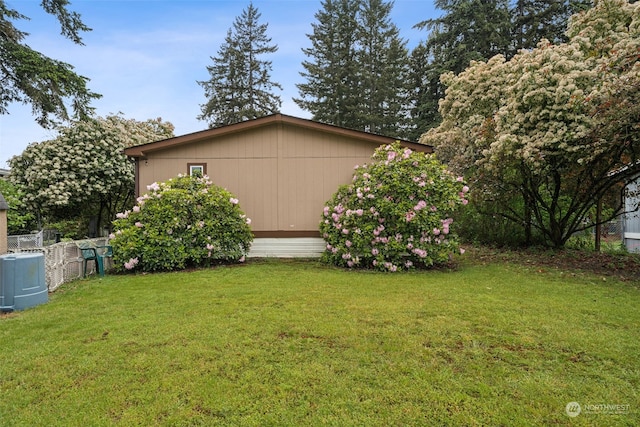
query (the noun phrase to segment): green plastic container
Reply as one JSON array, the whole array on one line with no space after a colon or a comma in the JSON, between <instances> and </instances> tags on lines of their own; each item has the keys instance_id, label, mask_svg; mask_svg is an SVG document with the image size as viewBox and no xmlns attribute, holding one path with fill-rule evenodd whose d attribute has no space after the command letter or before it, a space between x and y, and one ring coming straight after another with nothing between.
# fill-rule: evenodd
<instances>
[{"instance_id":1,"label":"green plastic container","mask_svg":"<svg viewBox=\"0 0 640 427\"><path fill-rule=\"evenodd\" d=\"M0 311L5 312L10 312L16 310L21 310L44 303L48 301L48 290L45 278L45 261L43 253L20 253L16 254L9 254L0 256Z\"/></svg>"}]
</instances>

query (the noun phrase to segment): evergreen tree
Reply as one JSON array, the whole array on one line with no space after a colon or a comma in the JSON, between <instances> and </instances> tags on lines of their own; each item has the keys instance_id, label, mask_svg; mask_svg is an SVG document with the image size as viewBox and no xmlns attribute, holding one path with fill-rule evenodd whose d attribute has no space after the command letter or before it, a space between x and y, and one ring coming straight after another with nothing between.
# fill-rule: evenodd
<instances>
[{"instance_id":1,"label":"evergreen tree","mask_svg":"<svg viewBox=\"0 0 640 427\"><path fill-rule=\"evenodd\" d=\"M445 95L441 92L443 88L440 84L440 75L445 71L441 65L430 61L430 55L425 43L422 42L412 50L410 57L410 70L409 83L412 90L410 93L410 111L411 121L413 125L407 136L409 140L418 140L422 134L428 129L437 125L442 120L438 110L438 105L439 99Z\"/></svg>"},{"instance_id":2,"label":"evergreen tree","mask_svg":"<svg viewBox=\"0 0 640 427\"><path fill-rule=\"evenodd\" d=\"M508 0L435 0L434 5L445 12L441 17L420 22L416 27L430 30L426 43L432 61L440 64L444 70L451 71L457 74L464 70L472 60L485 60L497 54L506 52L511 44L511 29Z\"/></svg>"},{"instance_id":3,"label":"evergreen tree","mask_svg":"<svg viewBox=\"0 0 640 427\"><path fill-rule=\"evenodd\" d=\"M357 92L360 98L359 119L356 127L370 132L398 137L405 136L408 124L408 54L405 41L400 38L398 28L389 20L393 3L386 3L381 0L363 0L358 16L358 42L360 47L357 53L358 72L359 76L358 80L360 88Z\"/></svg>"},{"instance_id":4,"label":"evergreen tree","mask_svg":"<svg viewBox=\"0 0 640 427\"><path fill-rule=\"evenodd\" d=\"M437 110L438 101L446 94L438 76L446 72L460 73L467 68L472 60L480 60L485 61L497 54L503 54L508 60L521 49L533 49L542 38L546 38L555 43L565 40L564 32L568 23L568 18L577 11L587 8L592 0L435 0L434 5L445 13L438 18L422 21L415 27L430 30L427 39L412 51L412 81L421 85L415 89L413 96L412 120L416 125L416 133L423 132L439 124L440 120Z\"/></svg>"},{"instance_id":5,"label":"evergreen tree","mask_svg":"<svg viewBox=\"0 0 640 427\"><path fill-rule=\"evenodd\" d=\"M256 118L275 113L280 110L281 98L271 92L275 88L282 89L281 84L271 81L270 74L272 67L271 61L260 59L261 55L277 52L277 45L271 45L271 38L267 37L267 24L260 24L259 19L261 15L252 3L235 20L218 52L218 57L211 57L214 65L206 67L211 77L208 81L197 82L204 88L207 102L201 106L202 113L198 119L207 121L210 127L216 127Z\"/></svg>"},{"instance_id":6,"label":"evergreen tree","mask_svg":"<svg viewBox=\"0 0 640 427\"><path fill-rule=\"evenodd\" d=\"M307 81L297 85L301 97L293 100L302 108L312 113L314 120L345 127L356 128L358 111L356 48L357 23L356 16L360 0L323 0L322 9L315 14L317 22L312 24L313 33L308 36L312 44L312 48L302 48L303 53L311 59L302 63L304 70L301 74Z\"/></svg>"},{"instance_id":7,"label":"evergreen tree","mask_svg":"<svg viewBox=\"0 0 640 427\"><path fill-rule=\"evenodd\" d=\"M294 101L302 108L312 113L314 120L350 128L395 136L403 136L406 132L408 113L408 91L406 83L408 78L408 55L405 42L400 38L398 28L391 23L389 16L393 4L378 0L324 0L320 11L316 13L317 23L312 24L313 34L308 35L313 47L302 50L310 60L302 62L305 71L300 74L307 79L306 83L297 84L301 97Z\"/></svg>"},{"instance_id":8,"label":"evergreen tree","mask_svg":"<svg viewBox=\"0 0 640 427\"><path fill-rule=\"evenodd\" d=\"M24 39L28 34L15 27L13 21L30 19L15 10L8 8L4 0L0 0L0 82L0 115L8 114L8 105L14 102L30 104L37 121L42 127L52 127L60 121L70 120L73 116L78 119L86 118L92 114L94 109L90 107L91 101L102 96L87 89L86 84L89 79L74 72L71 65L48 57L24 44ZM79 15L67 9L68 0L42 0L41 5L46 12L56 17L61 27L61 34L76 44L83 45L80 33L91 29L83 24ZM67 103L70 103L74 114L69 114Z\"/></svg>"},{"instance_id":9,"label":"evergreen tree","mask_svg":"<svg viewBox=\"0 0 640 427\"><path fill-rule=\"evenodd\" d=\"M513 49L505 56L509 59L520 49L533 49L541 39L545 38L555 44L568 41L565 33L570 16L589 7L593 1L589 0L515 0L511 8Z\"/></svg>"}]
</instances>

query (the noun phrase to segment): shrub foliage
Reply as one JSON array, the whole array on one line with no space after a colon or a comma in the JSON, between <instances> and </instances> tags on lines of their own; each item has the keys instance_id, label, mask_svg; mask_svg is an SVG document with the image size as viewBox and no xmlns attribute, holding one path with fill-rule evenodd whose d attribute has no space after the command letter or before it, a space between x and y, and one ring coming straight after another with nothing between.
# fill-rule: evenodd
<instances>
[{"instance_id":1,"label":"shrub foliage","mask_svg":"<svg viewBox=\"0 0 640 427\"><path fill-rule=\"evenodd\" d=\"M249 226L250 221L241 210L237 200L230 192L214 185L205 177L178 176L163 183L155 183L147 187L149 192L137 199L137 203L132 210L118 214L114 224L115 231L111 241L114 251L114 264L118 270L165 271L223 263L243 262L252 242L253 236Z\"/></svg>"},{"instance_id":2,"label":"shrub foliage","mask_svg":"<svg viewBox=\"0 0 640 427\"><path fill-rule=\"evenodd\" d=\"M320 229L326 243L326 250L323 255L323 259L335 265L352 268L371 268L393 272L406 269L425 268L448 262L452 253L459 250L457 239L451 234L452 212L461 205L466 205L468 188L460 177L453 176L433 155L415 152L396 143L378 148L374 154L370 164L356 167L352 184L341 186L324 208Z\"/></svg>"}]
</instances>

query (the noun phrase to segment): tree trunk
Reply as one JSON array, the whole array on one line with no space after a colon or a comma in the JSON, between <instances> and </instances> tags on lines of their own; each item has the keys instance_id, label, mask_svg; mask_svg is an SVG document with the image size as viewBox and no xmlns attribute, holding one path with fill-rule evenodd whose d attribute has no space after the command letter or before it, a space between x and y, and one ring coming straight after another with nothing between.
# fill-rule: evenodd
<instances>
[{"instance_id":1,"label":"tree trunk","mask_svg":"<svg viewBox=\"0 0 640 427\"><path fill-rule=\"evenodd\" d=\"M595 248L596 252L600 252L601 250L601 226L602 204L602 200L600 199L597 203L596 217L595 238Z\"/></svg>"}]
</instances>

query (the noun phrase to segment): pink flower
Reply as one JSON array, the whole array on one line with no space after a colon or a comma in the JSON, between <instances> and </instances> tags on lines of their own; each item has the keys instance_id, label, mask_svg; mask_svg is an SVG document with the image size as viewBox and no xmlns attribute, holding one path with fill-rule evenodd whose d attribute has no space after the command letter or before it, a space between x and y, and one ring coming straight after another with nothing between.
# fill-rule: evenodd
<instances>
[{"instance_id":1,"label":"pink flower","mask_svg":"<svg viewBox=\"0 0 640 427\"><path fill-rule=\"evenodd\" d=\"M125 269L130 270L134 268L139 262L139 260L136 256L136 258L130 258L130 260L129 261L124 263L124 265Z\"/></svg>"},{"instance_id":2,"label":"pink flower","mask_svg":"<svg viewBox=\"0 0 640 427\"><path fill-rule=\"evenodd\" d=\"M411 211L410 211L406 213L405 218L406 222L410 222L415 216L416 215L415 212Z\"/></svg>"},{"instance_id":3,"label":"pink flower","mask_svg":"<svg viewBox=\"0 0 640 427\"><path fill-rule=\"evenodd\" d=\"M463 193L467 193L469 191L469 187L465 185L464 187L463 185L462 191Z\"/></svg>"},{"instance_id":4,"label":"pink flower","mask_svg":"<svg viewBox=\"0 0 640 427\"><path fill-rule=\"evenodd\" d=\"M427 205L427 204L424 200L420 200L416 205L414 208L414 210L418 211L426 207Z\"/></svg>"},{"instance_id":5,"label":"pink flower","mask_svg":"<svg viewBox=\"0 0 640 427\"><path fill-rule=\"evenodd\" d=\"M433 234L437 236L438 235L439 235L441 231L439 230L441 229L435 228L433 230Z\"/></svg>"},{"instance_id":6,"label":"pink flower","mask_svg":"<svg viewBox=\"0 0 640 427\"><path fill-rule=\"evenodd\" d=\"M139 221L135 223L135 226L139 228L141 228L145 226L140 222Z\"/></svg>"},{"instance_id":7,"label":"pink flower","mask_svg":"<svg viewBox=\"0 0 640 427\"><path fill-rule=\"evenodd\" d=\"M468 204L468 200L467 199L463 199L462 202L463 205L467 205Z\"/></svg>"},{"instance_id":8,"label":"pink flower","mask_svg":"<svg viewBox=\"0 0 640 427\"><path fill-rule=\"evenodd\" d=\"M239 200L236 198L231 197L229 200L233 205L234 203L234 205L239 203Z\"/></svg>"},{"instance_id":9,"label":"pink flower","mask_svg":"<svg viewBox=\"0 0 640 427\"><path fill-rule=\"evenodd\" d=\"M396 152L394 151L389 151L388 154L387 159L388 161L392 161L394 160L396 156Z\"/></svg>"},{"instance_id":10,"label":"pink flower","mask_svg":"<svg viewBox=\"0 0 640 427\"><path fill-rule=\"evenodd\" d=\"M343 230L342 228L342 233L345 234L349 234L349 230L345 228Z\"/></svg>"},{"instance_id":11,"label":"pink flower","mask_svg":"<svg viewBox=\"0 0 640 427\"><path fill-rule=\"evenodd\" d=\"M150 185L147 186L147 189L150 191L158 191L160 189L160 185L156 182L155 182Z\"/></svg>"},{"instance_id":12,"label":"pink flower","mask_svg":"<svg viewBox=\"0 0 640 427\"><path fill-rule=\"evenodd\" d=\"M252 220L250 218L246 218L246 224L249 224L247 225L251 224Z\"/></svg>"},{"instance_id":13,"label":"pink flower","mask_svg":"<svg viewBox=\"0 0 640 427\"><path fill-rule=\"evenodd\" d=\"M353 261L349 260L348 262L347 260L347 265L349 268L353 267L354 264Z\"/></svg>"},{"instance_id":14,"label":"pink flower","mask_svg":"<svg viewBox=\"0 0 640 427\"><path fill-rule=\"evenodd\" d=\"M324 216L328 216L329 214L329 210L330 210L329 206L325 206L323 210L323 212Z\"/></svg>"},{"instance_id":15,"label":"pink flower","mask_svg":"<svg viewBox=\"0 0 640 427\"><path fill-rule=\"evenodd\" d=\"M458 176L456 179L457 182L463 182L464 178L462 176Z\"/></svg>"},{"instance_id":16,"label":"pink flower","mask_svg":"<svg viewBox=\"0 0 640 427\"><path fill-rule=\"evenodd\" d=\"M413 253L417 255L421 258L425 258L427 256L427 252L425 250L418 248L414 248L412 251Z\"/></svg>"},{"instance_id":17,"label":"pink flower","mask_svg":"<svg viewBox=\"0 0 640 427\"><path fill-rule=\"evenodd\" d=\"M371 252L373 256L377 256L379 254L379 250L376 248L372 248Z\"/></svg>"},{"instance_id":18,"label":"pink flower","mask_svg":"<svg viewBox=\"0 0 640 427\"><path fill-rule=\"evenodd\" d=\"M345 243L345 244L349 249L352 245L352 242L349 240L348 239Z\"/></svg>"},{"instance_id":19,"label":"pink flower","mask_svg":"<svg viewBox=\"0 0 640 427\"><path fill-rule=\"evenodd\" d=\"M132 211L138 213L136 212L140 212L140 206L137 205L133 207L132 210Z\"/></svg>"},{"instance_id":20,"label":"pink flower","mask_svg":"<svg viewBox=\"0 0 640 427\"><path fill-rule=\"evenodd\" d=\"M238 260L240 263L244 263L246 259L244 255Z\"/></svg>"},{"instance_id":21,"label":"pink flower","mask_svg":"<svg viewBox=\"0 0 640 427\"><path fill-rule=\"evenodd\" d=\"M464 254L465 253L465 249L461 248L460 249L460 254Z\"/></svg>"}]
</instances>

